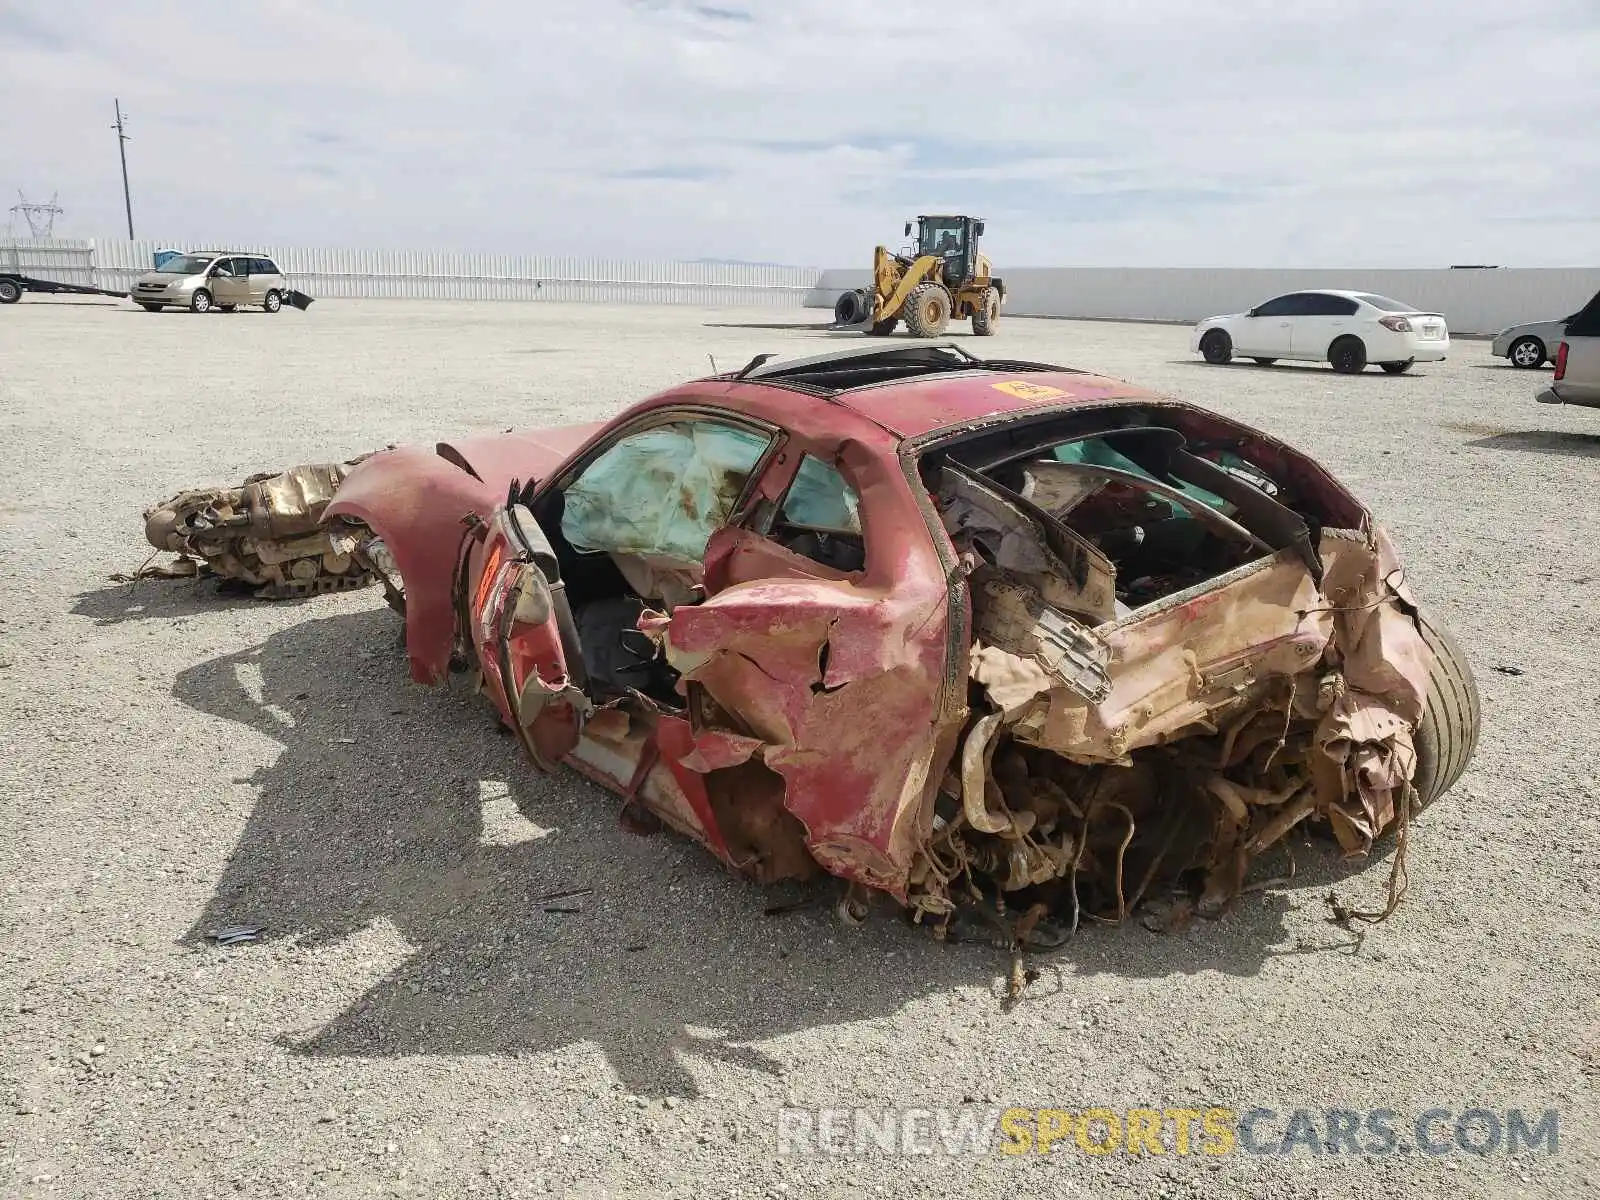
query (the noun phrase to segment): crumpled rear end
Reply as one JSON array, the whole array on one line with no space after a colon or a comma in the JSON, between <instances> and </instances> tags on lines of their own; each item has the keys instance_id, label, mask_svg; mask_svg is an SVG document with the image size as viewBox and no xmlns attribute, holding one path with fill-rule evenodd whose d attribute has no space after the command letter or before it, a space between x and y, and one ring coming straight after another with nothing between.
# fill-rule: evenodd
<instances>
[{"instance_id":1,"label":"crumpled rear end","mask_svg":"<svg viewBox=\"0 0 1600 1200\"><path fill-rule=\"evenodd\" d=\"M972 715L945 776L940 803L913 877L911 903L921 916L946 917L969 898L1020 912L1038 903L1068 919L1122 920L1144 899L1179 897L1187 910L1216 916L1241 895L1251 864L1309 821L1330 832L1347 855L1361 855L1407 819L1416 803L1417 732L1428 700L1431 655L1393 548L1381 528L1319 528L1313 542L1307 523L1264 493L1232 505L1201 489L1223 538L1198 540L1164 581L1129 578L1165 522L1140 516L1137 538L1118 541L1119 520L1076 522L1077 504L1111 479L1127 507L1130 473L1058 472L1048 463L1026 476L1031 501L967 470L947 470L938 499L970 585L973 637L969 657ZM1241 520L1231 559L1218 549L1231 533L1222 512ZM1148 586L1157 597L1132 608L1121 600ZM1149 487L1185 482L1157 469ZM1036 485L1045 476L1062 485L1052 492Z\"/></svg>"}]
</instances>

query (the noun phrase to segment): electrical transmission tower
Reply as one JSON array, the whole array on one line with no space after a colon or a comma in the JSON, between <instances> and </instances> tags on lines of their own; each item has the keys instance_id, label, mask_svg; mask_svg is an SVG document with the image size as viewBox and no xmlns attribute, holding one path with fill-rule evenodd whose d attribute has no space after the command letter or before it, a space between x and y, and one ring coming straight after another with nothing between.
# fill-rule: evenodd
<instances>
[{"instance_id":1,"label":"electrical transmission tower","mask_svg":"<svg viewBox=\"0 0 1600 1200\"><path fill-rule=\"evenodd\" d=\"M30 237L43 239L52 237L55 217L63 213L63 209L57 204L58 193L53 194L48 203L29 202L19 188L19 203L10 207L13 225L19 213L24 219L30 232Z\"/></svg>"}]
</instances>

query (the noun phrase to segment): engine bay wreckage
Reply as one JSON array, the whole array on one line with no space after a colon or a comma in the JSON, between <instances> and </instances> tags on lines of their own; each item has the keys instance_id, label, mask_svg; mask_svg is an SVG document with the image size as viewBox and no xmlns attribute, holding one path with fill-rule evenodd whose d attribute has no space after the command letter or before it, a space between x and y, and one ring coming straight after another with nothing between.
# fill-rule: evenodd
<instances>
[{"instance_id":1,"label":"engine bay wreckage","mask_svg":"<svg viewBox=\"0 0 1600 1200\"><path fill-rule=\"evenodd\" d=\"M349 546L335 547L320 520L339 483L366 454L343 463L302 465L282 472L251 475L240 487L189 489L145 511L145 538L156 550L176 553L176 559L158 565L147 561L135 577L174 578L215 576L225 586L247 590L258 599L283 599L366 586L379 578L352 557Z\"/></svg>"},{"instance_id":2,"label":"engine bay wreckage","mask_svg":"<svg viewBox=\"0 0 1600 1200\"><path fill-rule=\"evenodd\" d=\"M1357 499L1311 458L1237 421L1112 380L1045 364L976 359L951 342L884 349L881 344L803 359L752 364L652 395L606 423L382 450L354 463L315 523L336 565L382 583L405 621L412 678L425 684L470 671L540 769L564 763L621 794L630 826L667 825L761 883L830 873L850 883L841 911L859 916L875 891L943 934L954 917L977 910L1031 945L1051 944L1086 920L1117 922L1154 899L1186 914L1221 915L1249 886L1250 868L1302 826L1322 830L1353 857L1398 834L1386 908L1352 915L1381 920L1403 892L1405 832L1412 815L1453 785L1475 751L1480 705L1466 656L1418 605L1388 537Z\"/></svg>"}]
</instances>

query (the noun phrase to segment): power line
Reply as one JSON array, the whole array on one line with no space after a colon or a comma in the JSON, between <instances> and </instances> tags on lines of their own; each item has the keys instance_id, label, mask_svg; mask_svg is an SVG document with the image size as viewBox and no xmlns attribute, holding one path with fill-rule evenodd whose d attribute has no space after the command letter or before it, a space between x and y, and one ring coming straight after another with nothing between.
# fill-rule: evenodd
<instances>
[{"instance_id":1,"label":"power line","mask_svg":"<svg viewBox=\"0 0 1600 1200\"><path fill-rule=\"evenodd\" d=\"M118 137L128 230L129 241L134 239L134 230L131 212L131 196L129 188L125 148L125 144L130 138L125 132L123 115L120 109L120 99L114 99L116 120L112 128L116 130Z\"/></svg>"}]
</instances>

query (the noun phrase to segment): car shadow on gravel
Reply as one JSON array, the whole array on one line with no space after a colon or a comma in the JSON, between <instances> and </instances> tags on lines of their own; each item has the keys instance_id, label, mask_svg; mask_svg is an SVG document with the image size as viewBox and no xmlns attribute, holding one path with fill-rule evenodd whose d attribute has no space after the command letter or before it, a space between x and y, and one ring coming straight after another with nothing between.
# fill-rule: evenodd
<instances>
[{"instance_id":1,"label":"car shadow on gravel","mask_svg":"<svg viewBox=\"0 0 1600 1200\"><path fill-rule=\"evenodd\" d=\"M174 697L198 711L278 741L282 753L247 780L259 796L210 902L181 941L199 949L219 926L258 922L274 938L328 951L289 959L314 995L346 994L353 981L365 991L320 1029L278 1035L290 1052L315 1057L550 1053L579 1042L597 1046L629 1089L647 1096L697 1096L695 1060L711 1060L778 1077L787 1067L758 1043L796 1031L892 1016L918 999L964 987L983 989L999 1015L1009 957L983 942L941 944L880 906L865 925L847 927L833 914L836 880L761 888L731 874L693 843L668 833L640 837L618 826L618 798L567 773L543 776L526 762L513 738L498 734L487 702L458 680L427 689L409 682L394 614L371 609L303 622L248 650L202 662L177 676ZM1098 973L1149 978L1203 972L1251 975L1283 948L1289 892L1248 895L1234 914L1169 936L1131 922L1120 928L1088 926L1062 950L1028 960L1039 972L1022 1003L1054 1003ZM412 949L397 965L360 936L386 926ZM1307 870L1298 885L1313 886L1343 871L1331 858ZM1351 937L1335 931L1325 950L1347 948Z\"/></svg>"},{"instance_id":2,"label":"car shadow on gravel","mask_svg":"<svg viewBox=\"0 0 1600 1200\"><path fill-rule=\"evenodd\" d=\"M265 602L248 596L218 590L218 581L214 579L142 579L118 583L74 596L70 611L73 615L89 617L99 626L110 626L133 620L177 618L232 609L257 608ZM296 604L295 599L275 603Z\"/></svg>"},{"instance_id":3,"label":"car shadow on gravel","mask_svg":"<svg viewBox=\"0 0 1600 1200\"><path fill-rule=\"evenodd\" d=\"M1166 360L1171 365L1215 371L1220 370L1246 370L1254 372L1293 375L1313 374L1351 380L1359 379L1380 380L1427 378L1427 372L1417 367L1399 375L1391 375L1372 365L1358 373L1343 376L1324 363L1295 362L1279 361L1269 366L1257 364L1249 360L1237 360L1224 364L1212 364L1199 359Z\"/></svg>"},{"instance_id":4,"label":"car shadow on gravel","mask_svg":"<svg viewBox=\"0 0 1600 1200\"><path fill-rule=\"evenodd\" d=\"M1600 457L1600 434L1562 431L1528 430L1524 431L1509 431L1482 437L1465 443L1468 447L1594 458Z\"/></svg>"}]
</instances>

